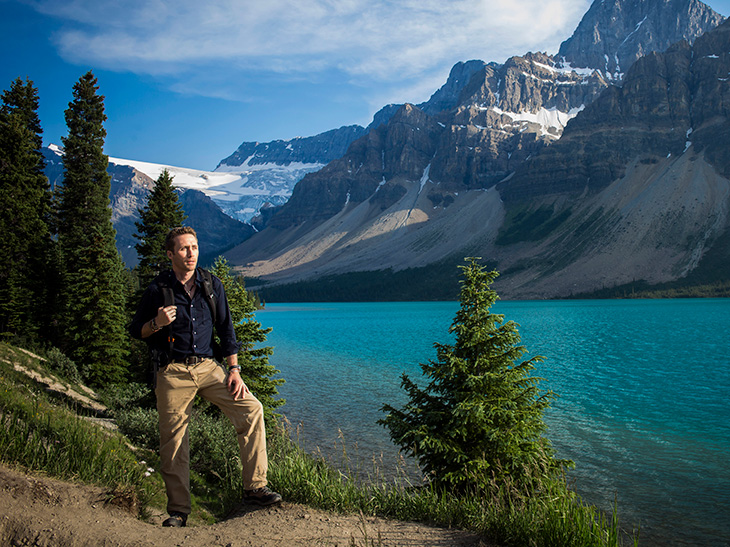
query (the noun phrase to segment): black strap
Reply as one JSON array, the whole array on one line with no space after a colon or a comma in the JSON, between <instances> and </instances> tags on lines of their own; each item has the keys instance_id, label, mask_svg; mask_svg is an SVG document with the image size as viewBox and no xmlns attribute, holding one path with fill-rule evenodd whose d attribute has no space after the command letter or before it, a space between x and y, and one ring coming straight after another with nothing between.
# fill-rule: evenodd
<instances>
[{"instance_id":1,"label":"black strap","mask_svg":"<svg viewBox=\"0 0 730 547\"><path fill-rule=\"evenodd\" d=\"M217 313L216 297L213 288L212 275L209 271L202 268L198 268L202 278L203 293L206 301L210 308L214 325L216 323ZM157 277L156 281L163 295L163 306L167 307L175 304L175 300L171 282L174 282L171 272L167 271L162 273ZM173 350L174 338L172 337L169 326L165 326L163 331L167 336L169 347L168 355L172 356Z\"/></svg>"},{"instance_id":2,"label":"black strap","mask_svg":"<svg viewBox=\"0 0 730 547\"><path fill-rule=\"evenodd\" d=\"M166 280L161 280L157 282L163 294L163 307L173 306L175 303L174 295L172 287L168 284ZM163 327L163 332L166 334L169 345L168 356L172 355L174 341L174 337L172 336L170 327L168 326Z\"/></svg>"},{"instance_id":3,"label":"black strap","mask_svg":"<svg viewBox=\"0 0 730 547\"><path fill-rule=\"evenodd\" d=\"M211 310L214 325L217 317L217 307L215 298L215 294L213 290L212 275L209 271L199 268L203 281L202 283L204 295Z\"/></svg>"}]
</instances>

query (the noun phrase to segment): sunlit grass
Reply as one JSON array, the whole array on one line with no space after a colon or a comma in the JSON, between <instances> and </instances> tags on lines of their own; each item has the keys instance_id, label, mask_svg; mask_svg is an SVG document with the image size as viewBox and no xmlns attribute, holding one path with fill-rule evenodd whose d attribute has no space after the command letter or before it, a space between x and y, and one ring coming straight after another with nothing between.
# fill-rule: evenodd
<instances>
[{"instance_id":1,"label":"sunlit grass","mask_svg":"<svg viewBox=\"0 0 730 547\"><path fill-rule=\"evenodd\" d=\"M27 470L65 479L109 488L110 496L119 498L118 502L131 508L143 508L160 488L159 480L154 478L139 451L132 450L123 435L100 427L79 416L74 409L61 403L24 374L14 370L12 362L30 366L33 359L4 344L0 346L0 455L0 461Z\"/></svg>"},{"instance_id":2,"label":"sunlit grass","mask_svg":"<svg viewBox=\"0 0 730 547\"><path fill-rule=\"evenodd\" d=\"M541 491L520 492L504 483L490 495L454 495L420 484L411 484L404 468L388 479L374 462L373 469L352 468L342 439L342 456L336 463L304 450L284 420L268 427L269 482L286 500L336 512L419 522L474 531L501 545L605 547L639 543L634 537L620 530L616 506L610 516L585 503L561 478L541 483ZM110 498L120 498L128 507L136 507L142 515L154 496L158 508L165 502L161 478L146 462L156 462L157 437L157 414L150 406L149 389L141 385L111 386L105 399L123 434L105 429L78 416L75 409L48 395L28 377L15 371L10 363L31 358L2 343L0 348L0 461L56 477L106 487ZM242 499L241 467L235 434L229 420L205 403L196 406L190 432L193 503L194 516L204 522L223 519Z\"/></svg>"},{"instance_id":3,"label":"sunlit grass","mask_svg":"<svg viewBox=\"0 0 730 547\"><path fill-rule=\"evenodd\" d=\"M405 475L387 480L376 470L366 479L360 479L362 471L337 470L321 457L314 457L304 452L285 430L281 430L273 436L270 476L272 483L285 499L328 510L427 523L434 525L475 531L502 545L514 545L596 547L616 547L627 543L637 545L639 540L620 530L616 506L609 517L592 506L584 503L578 495L569 489L563 478L543 483L541 492L517 492L507 484L500 485L491 496L477 495L456 496L425 485L409 485Z\"/></svg>"}]
</instances>

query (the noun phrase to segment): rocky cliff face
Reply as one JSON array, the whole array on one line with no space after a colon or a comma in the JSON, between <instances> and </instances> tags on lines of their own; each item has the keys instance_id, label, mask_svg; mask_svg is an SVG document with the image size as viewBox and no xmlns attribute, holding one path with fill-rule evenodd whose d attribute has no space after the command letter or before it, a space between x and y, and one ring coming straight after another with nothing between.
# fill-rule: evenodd
<instances>
[{"instance_id":1,"label":"rocky cliff face","mask_svg":"<svg viewBox=\"0 0 730 547\"><path fill-rule=\"evenodd\" d=\"M247 162L250 166L271 163L282 165L287 165L291 163L316 164L325 164L344 155L351 143L362 135L366 133L366 129L358 125L346 126L310 137L299 137L289 140L279 140L266 143L250 142L243 142L235 152L221 161L218 168L240 166Z\"/></svg>"},{"instance_id":2,"label":"rocky cliff face","mask_svg":"<svg viewBox=\"0 0 730 547\"><path fill-rule=\"evenodd\" d=\"M374 115L372 123L366 128L357 125L345 126L310 137L272 141L267 143L245 142L231 155L221 161L215 171L239 174L248 191L236 200L218 199L217 204L230 216L250 223L260 229L264 227L273 213L272 209L280 206L288 201L296 184L308 174L315 173L330 162L344 156L351 144L371 130L387 123L401 105L387 105ZM440 100L449 101L445 91Z\"/></svg>"},{"instance_id":3,"label":"rocky cliff face","mask_svg":"<svg viewBox=\"0 0 730 547\"><path fill-rule=\"evenodd\" d=\"M730 265L727 249L730 202L728 159L719 151L726 147L729 124L730 22L698 38L693 47L683 41L661 54L651 54L637 61L627 73L623 87L608 89L568 125L561 140L519 168L512 178L497 186L506 206L507 220L501 227L501 252L531 245L530 257L512 262L515 268L531 263L529 282L522 271L509 280L512 287L534 291L549 279L572 279L578 287L600 288L615 283L642 279L656 282L677 279L702 267L702 260L711 257L715 264ZM591 282L576 280L583 275Z\"/></svg>"},{"instance_id":4,"label":"rocky cliff face","mask_svg":"<svg viewBox=\"0 0 730 547\"><path fill-rule=\"evenodd\" d=\"M139 220L138 210L144 207L150 192L154 187L154 181L144 174L128 166L122 166L110 164L107 170L111 176L110 200L112 211L112 222L117 233L116 244L126 265L133 265L137 263L137 255L135 246L139 241L133 236L137 232L135 222Z\"/></svg>"},{"instance_id":5,"label":"rocky cliff face","mask_svg":"<svg viewBox=\"0 0 730 547\"><path fill-rule=\"evenodd\" d=\"M180 202L187 216L185 223L193 227L198 235L200 254L199 261L201 265L210 264L214 259L225 251L249 238L255 233L255 229L250 225L232 218L224 213L213 200L200 191L190 189L183 191L180 195Z\"/></svg>"},{"instance_id":6,"label":"rocky cliff face","mask_svg":"<svg viewBox=\"0 0 730 547\"><path fill-rule=\"evenodd\" d=\"M367 200L377 187L379 195L374 197L385 204L403 195L402 180L419 181L428 167L429 178L440 185L432 195L436 203L449 202L455 192L492 186L512 173L526 160L560 138L567 122L590 103L619 76L618 70L606 70L606 57L622 60L626 69L643 53L686 37L692 41L705 30L712 28L723 18L696 0L606 0L594 2L571 39L564 43L558 57L536 52L510 58L503 65L473 61L455 65L446 84L425 103L399 109L384 128L379 126L353 144L341 161L333 161L325 170L306 176L292 194L292 199L270 219L278 229L307 220L318 221L336 214L346 202ZM571 63L589 68L576 69Z\"/></svg>"},{"instance_id":7,"label":"rocky cliff face","mask_svg":"<svg viewBox=\"0 0 730 547\"><path fill-rule=\"evenodd\" d=\"M338 213L346 203L358 203L370 198L385 209L406 193L405 184L427 178L438 183L439 188L431 194L435 203L447 203L457 191L488 188L503 178L519 164L561 136L564 125L605 87L606 83L597 72L564 69L548 54L531 54L512 58L503 65L471 63L453 71L451 81L422 108L406 103L389 120L353 143L344 157L333 161L320 171L306 176L294 189L292 197L270 221L270 225L279 229L306 221L320 221ZM453 101L458 89L457 105L432 116L425 111ZM464 73L469 75L469 82L463 83Z\"/></svg>"},{"instance_id":8,"label":"rocky cliff face","mask_svg":"<svg viewBox=\"0 0 730 547\"><path fill-rule=\"evenodd\" d=\"M451 70L446 83L430 97L428 101L417 106L429 115L435 115L443 111L452 109L457 106L463 89L469 82L474 74L484 69L488 65L484 62L479 60L473 60L465 62L460 62L454 65ZM497 67L497 63L491 63L491 67Z\"/></svg>"},{"instance_id":9,"label":"rocky cliff face","mask_svg":"<svg viewBox=\"0 0 730 547\"><path fill-rule=\"evenodd\" d=\"M730 27L725 23L714 31L699 38L693 47L683 40L662 54L651 53L634 64L626 76L623 86L609 88L570 123L558 145L544 150L531 161L520 166L511 179L500 186L500 191L506 201L528 201L544 195L598 193L613 181L623 176L631 160L640 154L644 162L653 162L682 155L693 145L695 154L701 153L720 174L729 175L727 155L720 152L725 146L725 135L728 111L727 99L728 56L722 52Z\"/></svg>"},{"instance_id":10,"label":"rocky cliff face","mask_svg":"<svg viewBox=\"0 0 730 547\"><path fill-rule=\"evenodd\" d=\"M603 0L594 2L571 37L562 43L558 54L574 66L598 68L608 77L620 80L624 72L639 58L651 52L660 52L677 42L685 40L691 44L703 32L720 24L724 18L698 0Z\"/></svg>"},{"instance_id":11,"label":"rocky cliff face","mask_svg":"<svg viewBox=\"0 0 730 547\"><path fill-rule=\"evenodd\" d=\"M498 262L507 296L559 296L634 279L657 281L675 278L694 269L725 227L727 161L720 145L727 129L727 80L725 26L694 43L680 42L664 54L650 54L633 66L621 88L610 84L630 64L628 51L645 52L673 27L692 38L717 20L709 9L694 2L628 1L614 3L614 34L624 38L607 46L599 39L601 64L585 71L572 68L565 60L578 65L578 45L588 28L604 28L607 5L596 1L560 57L536 52L510 59L503 65L468 62L452 72L451 83L420 107L405 105L386 123L354 142L346 155L299 182L289 202L273 215L267 228L228 255L250 275L283 282L351 271L422 267L451 256L480 255ZM651 195L660 206L637 206ZM619 60L617 66L606 65L606 51ZM672 245L663 245L658 236L672 233ZM632 250L629 260L618 260L621 251ZM636 32L645 26L651 33Z\"/></svg>"}]
</instances>

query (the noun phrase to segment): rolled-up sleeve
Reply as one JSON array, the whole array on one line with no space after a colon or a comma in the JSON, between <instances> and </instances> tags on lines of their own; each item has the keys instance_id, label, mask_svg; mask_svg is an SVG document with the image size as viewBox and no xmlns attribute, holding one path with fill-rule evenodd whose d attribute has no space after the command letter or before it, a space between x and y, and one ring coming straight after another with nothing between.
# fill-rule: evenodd
<instances>
[{"instance_id":1,"label":"rolled-up sleeve","mask_svg":"<svg viewBox=\"0 0 730 547\"><path fill-rule=\"evenodd\" d=\"M157 300L156 295L157 291L155 286L151 285L144 292L142 296L136 312L131 322L128 327L128 333L134 338L142 340L142 326L156 316L157 310L154 304Z\"/></svg>"}]
</instances>

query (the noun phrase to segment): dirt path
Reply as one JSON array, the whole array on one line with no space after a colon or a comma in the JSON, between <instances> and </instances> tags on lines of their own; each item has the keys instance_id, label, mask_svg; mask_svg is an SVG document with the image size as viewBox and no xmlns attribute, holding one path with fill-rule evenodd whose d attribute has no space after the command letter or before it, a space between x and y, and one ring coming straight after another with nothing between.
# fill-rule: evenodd
<instances>
[{"instance_id":1,"label":"dirt path","mask_svg":"<svg viewBox=\"0 0 730 547\"><path fill-rule=\"evenodd\" d=\"M129 511L105 503L105 491L101 488L78 485L43 477L34 477L0 465L0 545L16 546L69 547L152 547L169 546L192 547L206 546L227 547L256 546L260 547L289 546L407 546L490 547L473 533L374 518L333 514L286 502L277 507L265 508L242 507L226 520L212 525L190 523L186 529L161 528L160 523L164 515L155 515L147 522L140 521Z\"/></svg>"}]
</instances>

